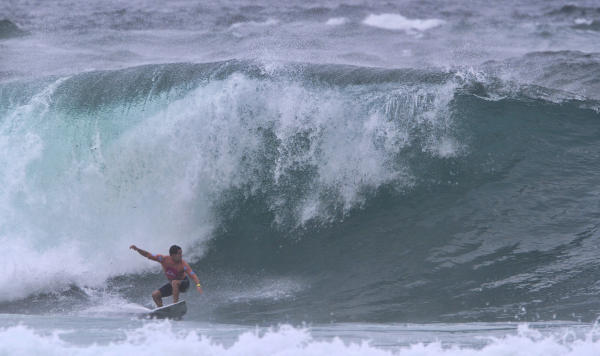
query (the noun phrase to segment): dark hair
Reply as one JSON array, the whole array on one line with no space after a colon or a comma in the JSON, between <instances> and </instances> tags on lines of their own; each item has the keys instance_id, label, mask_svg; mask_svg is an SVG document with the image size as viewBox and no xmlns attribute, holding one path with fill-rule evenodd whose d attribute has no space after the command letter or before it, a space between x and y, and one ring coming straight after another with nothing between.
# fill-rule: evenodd
<instances>
[{"instance_id":1,"label":"dark hair","mask_svg":"<svg viewBox=\"0 0 600 356\"><path fill-rule=\"evenodd\" d=\"M172 245L169 250L169 254L172 255L174 255L178 253L181 249L182 248L176 245Z\"/></svg>"}]
</instances>

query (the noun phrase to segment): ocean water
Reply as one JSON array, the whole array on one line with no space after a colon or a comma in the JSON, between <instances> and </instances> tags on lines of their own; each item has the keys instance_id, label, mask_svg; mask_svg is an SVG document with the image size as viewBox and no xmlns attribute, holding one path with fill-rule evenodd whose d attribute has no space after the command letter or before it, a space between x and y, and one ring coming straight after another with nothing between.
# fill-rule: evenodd
<instances>
[{"instance_id":1,"label":"ocean water","mask_svg":"<svg viewBox=\"0 0 600 356\"><path fill-rule=\"evenodd\" d=\"M598 355L600 336L596 323L600 310L600 8L596 1L471 1L467 2L267 1L51 1L40 3L8 0L0 2L0 244L0 355L162 353L173 350L211 355ZM178 244L203 283L204 293L186 292L188 312L181 322L139 319L153 304L150 293L166 281L159 266L128 249L131 243L154 253L166 254L171 244Z\"/></svg>"}]
</instances>

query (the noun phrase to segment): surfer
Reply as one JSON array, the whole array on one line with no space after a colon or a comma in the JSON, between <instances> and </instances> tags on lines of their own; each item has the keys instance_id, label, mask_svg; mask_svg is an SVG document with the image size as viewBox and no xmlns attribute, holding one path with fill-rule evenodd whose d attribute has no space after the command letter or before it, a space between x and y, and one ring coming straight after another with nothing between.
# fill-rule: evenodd
<instances>
[{"instance_id":1,"label":"surfer","mask_svg":"<svg viewBox=\"0 0 600 356\"><path fill-rule=\"evenodd\" d=\"M160 263L169 282L153 292L152 297L158 307L163 307L162 298L173 295L173 302L176 303L179 301L179 292L186 292L190 284L188 276L193 279L196 284L196 289L202 294L202 288L198 278L189 265L183 260L181 247L174 245L169 248L169 256L165 256L158 254L152 254L133 245L129 247L141 255L149 259Z\"/></svg>"}]
</instances>

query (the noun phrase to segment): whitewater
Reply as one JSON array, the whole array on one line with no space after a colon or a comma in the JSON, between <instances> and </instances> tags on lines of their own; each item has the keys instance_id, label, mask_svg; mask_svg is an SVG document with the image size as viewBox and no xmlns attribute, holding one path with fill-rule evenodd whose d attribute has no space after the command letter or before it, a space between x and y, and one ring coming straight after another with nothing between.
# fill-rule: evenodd
<instances>
[{"instance_id":1,"label":"whitewater","mask_svg":"<svg viewBox=\"0 0 600 356\"><path fill-rule=\"evenodd\" d=\"M59 0L36 4L13 1L0 2L0 314L0 355L66 355L184 352L213 355L597 355L600 351L597 321L600 314L600 204L600 8L594 1L468 2L411 1L392 3L353 1L228 1L198 3L184 0L169 3ZM167 254L170 245L177 244L203 284L203 295L192 289L183 295L189 310L182 321L147 320L139 317L154 307L150 293L166 282L159 265L128 249L133 244L152 253Z\"/></svg>"}]
</instances>

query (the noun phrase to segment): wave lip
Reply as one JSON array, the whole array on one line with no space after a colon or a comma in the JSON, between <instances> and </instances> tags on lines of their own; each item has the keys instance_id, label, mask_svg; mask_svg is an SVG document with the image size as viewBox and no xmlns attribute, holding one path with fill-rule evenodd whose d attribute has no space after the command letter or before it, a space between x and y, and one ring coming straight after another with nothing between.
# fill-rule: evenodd
<instances>
[{"instance_id":1,"label":"wave lip","mask_svg":"<svg viewBox=\"0 0 600 356\"><path fill-rule=\"evenodd\" d=\"M578 15L580 16L588 14L596 14L600 13L600 8L580 6L571 4L562 6L560 9L554 10L549 12L548 15L564 15L568 16L573 15Z\"/></svg>"},{"instance_id":2,"label":"wave lip","mask_svg":"<svg viewBox=\"0 0 600 356\"><path fill-rule=\"evenodd\" d=\"M600 31L600 20L590 20L582 18L579 18L574 21L575 23L576 24L572 27L575 29L581 30L596 31Z\"/></svg>"},{"instance_id":3,"label":"wave lip","mask_svg":"<svg viewBox=\"0 0 600 356\"><path fill-rule=\"evenodd\" d=\"M0 20L0 39L6 39L10 38L23 36L27 34L27 32L22 30L16 25L10 21L6 19L2 19L4 20Z\"/></svg>"},{"instance_id":4,"label":"wave lip","mask_svg":"<svg viewBox=\"0 0 600 356\"><path fill-rule=\"evenodd\" d=\"M363 24L374 27L390 30L415 31L424 31L443 25L446 21L439 19L410 19L398 14L383 13L378 15L371 14L363 20Z\"/></svg>"}]
</instances>

